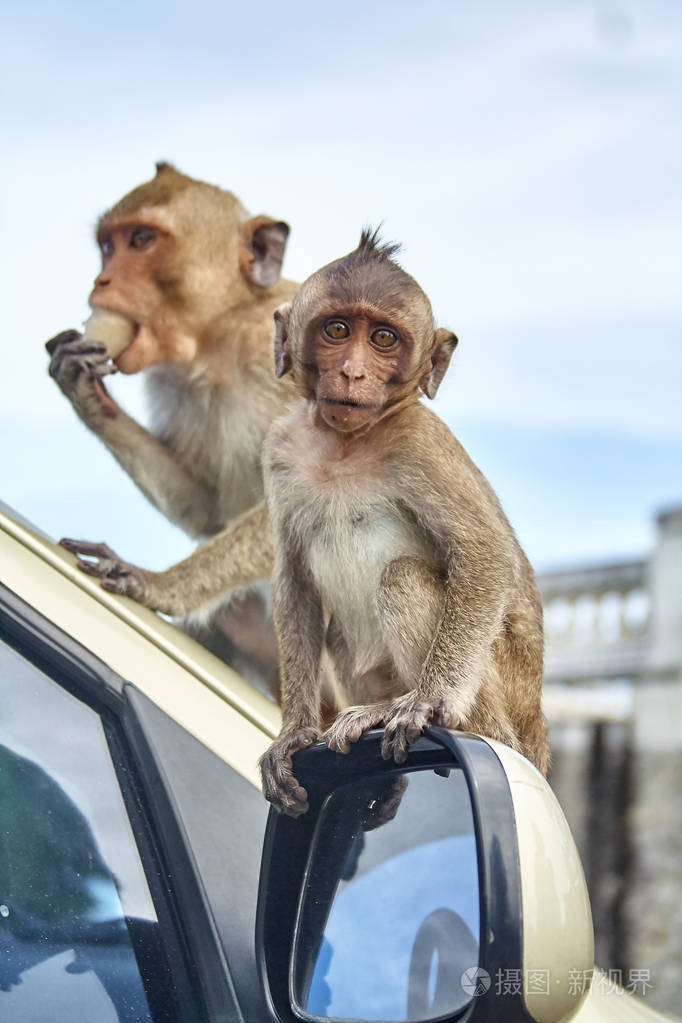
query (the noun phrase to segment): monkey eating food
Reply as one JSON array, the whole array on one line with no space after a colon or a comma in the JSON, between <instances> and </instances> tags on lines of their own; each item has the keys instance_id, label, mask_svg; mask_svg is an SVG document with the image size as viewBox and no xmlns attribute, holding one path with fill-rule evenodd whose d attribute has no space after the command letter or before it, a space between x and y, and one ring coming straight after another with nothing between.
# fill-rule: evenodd
<instances>
[{"instance_id":1,"label":"monkey eating food","mask_svg":"<svg viewBox=\"0 0 682 1023\"><path fill-rule=\"evenodd\" d=\"M257 507L260 541L255 561L243 577L234 577L235 586L269 578L272 556L263 497L261 445L271 421L284 410L294 394L289 380L277 381L271 371L271 335L273 310L296 293L297 285L280 277L289 228L285 222L261 215L252 217L232 193L182 174L168 163L158 163L155 177L129 192L100 217L96 233L103 263L90 296L92 311L83 336L75 330L61 332L47 344L51 374L85 425L101 440L142 492L165 516L192 536L203 540L235 527L237 534L226 542L236 548L243 544L238 517ZM274 635L261 595L252 592L238 602L212 609L227 643L218 634L216 650L239 668L276 684L276 651ZM152 414L151 430L139 424L118 405L105 386L106 377L117 370L126 375L145 371ZM176 601L170 579L163 610L179 617L201 605L184 597ZM98 547L123 565L104 544Z\"/></svg>"},{"instance_id":2,"label":"monkey eating food","mask_svg":"<svg viewBox=\"0 0 682 1023\"><path fill-rule=\"evenodd\" d=\"M112 360L116 360L133 341L136 331L135 325L128 317L102 309L95 309L85 322L83 336L86 341L104 344L107 356Z\"/></svg>"},{"instance_id":3,"label":"monkey eating food","mask_svg":"<svg viewBox=\"0 0 682 1023\"><path fill-rule=\"evenodd\" d=\"M280 654L283 723L280 735L260 761L264 793L277 809L295 817L307 810L307 794L292 773L292 753L322 738L320 659L327 648L349 707L341 712L323 737L331 749L346 753L368 728L384 726L382 756L404 762L410 745L428 724L474 731L514 747L546 774L549 754L540 700L542 675L542 612L531 568L491 488L444 423L417 400L421 393L433 399L458 341L453 332L435 327L429 300L417 283L393 260L397 247L380 243L375 232L364 231L357 249L309 277L293 300L275 312L276 376L292 375L301 400L273 424L266 439L263 457L267 505L275 544L274 611Z\"/></svg>"}]
</instances>

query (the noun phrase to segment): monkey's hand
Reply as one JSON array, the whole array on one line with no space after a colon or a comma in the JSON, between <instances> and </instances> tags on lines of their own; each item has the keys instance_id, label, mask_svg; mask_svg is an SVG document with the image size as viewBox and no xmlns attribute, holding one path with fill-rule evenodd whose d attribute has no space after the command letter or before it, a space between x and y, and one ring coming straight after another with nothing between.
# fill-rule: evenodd
<instances>
[{"instance_id":1,"label":"monkey's hand","mask_svg":"<svg viewBox=\"0 0 682 1023\"><path fill-rule=\"evenodd\" d=\"M60 545L77 556L79 569L85 573L99 579L102 587L110 592L127 596L143 604L149 595L145 571L122 560L105 543L92 543L64 538L59 541ZM90 558L98 559L94 561L86 560Z\"/></svg>"},{"instance_id":2,"label":"monkey's hand","mask_svg":"<svg viewBox=\"0 0 682 1023\"><path fill-rule=\"evenodd\" d=\"M384 723L387 710L393 706L392 702L384 701L372 704L353 706L342 711L328 730L324 733L323 740L330 749L336 752L345 754L350 751L352 743L356 743L365 732Z\"/></svg>"},{"instance_id":3,"label":"monkey's hand","mask_svg":"<svg viewBox=\"0 0 682 1023\"><path fill-rule=\"evenodd\" d=\"M381 751L383 759L394 759L396 763L402 763L407 759L408 746L416 740L425 728L431 725L454 729L462 720L457 712L455 699L446 697L432 702L424 699L419 693L413 690L391 702L384 716L385 731Z\"/></svg>"},{"instance_id":4,"label":"monkey's hand","mask_svg":"<svg viewBox=\"0 0 682 1023\"><path fill-rule=\"evenodd\" d=\"M299 783L293 774L292 757L294 753L313 744L319 740L320 736L318 729L311 727L300 727L282 732L259 760L264 797L279 811L295 818L306 812L309 808L307 791Z\"/></svg>"},{"instance_id":5,"label":"monkey's hand","mask_svg":"<svg viewBox=\"0 0 682 1023\"><path fill-rule=\"evenodd\" d=\"M101 382L103 377L117 372L117 368L109 356L103 343L86 340L77 330L67 330L57 335L47 342L45 346L51 358L48 370L50 374L81 416L88 422L103 416L109 418L115 417L118 409Z\"/></svg>"}]
</instances>

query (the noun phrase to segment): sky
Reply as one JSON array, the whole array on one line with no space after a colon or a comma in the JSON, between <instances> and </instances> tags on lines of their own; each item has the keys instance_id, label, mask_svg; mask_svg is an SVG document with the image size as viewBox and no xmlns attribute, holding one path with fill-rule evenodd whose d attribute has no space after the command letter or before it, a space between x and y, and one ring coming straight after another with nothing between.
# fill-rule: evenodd
<instances>
[{"instance_id":1,"label":"sky","mask_svg":"<svg viewBox=\"0 0 682 1023\"><path fill-rule=\"evenodd\" d=\"M188 553L194 544L147 504L48 377L43 341L87 316L87 296L99 264L92 229L99 213L153 172L158 159L235 192L250 211L284 219L293 227L283 271L297 281L356 246L362 224L383 222L385 237L403 242L402 263L430 295L438 323L457 332L461 342L434 406L488 477L537 569L642 556L654 543L656 511L682 502L682 7L674 0L476 0L344 0L343 5L209 2L87 4L4 0L0 36L1 159L0 164L0 266L5 324L1 344L0 497L51 535L107 541L122 556L145 567L162 568ZM146 416L141 378L119 376L111 383L116 399L141 420Z\"/></svg>"}]
</instances>

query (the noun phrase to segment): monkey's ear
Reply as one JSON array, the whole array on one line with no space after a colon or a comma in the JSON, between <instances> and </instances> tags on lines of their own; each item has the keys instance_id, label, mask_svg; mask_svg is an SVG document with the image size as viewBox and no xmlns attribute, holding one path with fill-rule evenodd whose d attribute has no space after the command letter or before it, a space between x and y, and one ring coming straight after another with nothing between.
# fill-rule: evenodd
<instances>
[{"instance_id":1,"label":"monkey's ear","mask_svg":"<svg viewBox=\"0 0 682 1023\"><path fill-rule=\"evenodd\" d=\"M434 333L434 340L431 352L431 362L430 369L420 382L420 387L429 399L434 398L450 362L454 350L458 343L458 339L454 333L444 328L437 328Z\"/></svg>"},{"instance_id":2,"label":"monkey's ear","mask_svg":"<svg viewBox=\"0 0 682 1023\"><path fill-rule=\"evenodd\" d=\"M292 369L292 363L288 335L291 307L292 303L284 303L274 311L275 329L274 346L275 368L275 376L280 378Z\"/></svg>"},{"instance_id":3,"label":"monkey's ear","mask_svg":"<svg viewBox=\"0 0 682 1023\"><path fill-rule=\"evenodd\" d=\"M283 259L290 228L284 221L277 221L265 216L256 216L243 223L240 228L239 261L240 270L249 283L263 287L273 286L280 278Z\"/></svg>"}]
</instances>

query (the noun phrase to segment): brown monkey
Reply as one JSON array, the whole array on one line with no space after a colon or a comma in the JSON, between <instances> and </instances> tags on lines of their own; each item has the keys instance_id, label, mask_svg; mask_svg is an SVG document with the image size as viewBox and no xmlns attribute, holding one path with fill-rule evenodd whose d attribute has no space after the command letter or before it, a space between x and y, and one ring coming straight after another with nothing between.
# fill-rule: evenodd
<instances>
[{"instance_id":1,"label":"brown monkey","mask_svg":"<svg viewBox=\"0 0 682 1023\"><path fill-rule=\"evenodd\" d=\"M273 309L294 295L298 285L279 277L289 229L286 223L262 216L251 217L233 194L182 174L167 163L158 163L156 177L131 191L100 218L96 231L103 264L90 297L91 308L121 313L134 323L132 340L112 363L103 344L87 340L75 331L66 331L48 342L50 372L83 421L103 442L148 499L171 520L197 539L213 536L262 500L261 444L271 420L283 411L294 392L289 381L277 381L270 370ZM148 431L124 412L106 391L102 378L117 370L128 375L145 369L152 412L152 431ZM271 554L264 510L259 509L262 537L256 566L236 583L269 577ZM233 635L241 634L244 616L233 610L226 630ZM169 613L185 613L172 606Z\"/></svg>"},{"instance_id":2,"label":"brown monkey","mask_svg":"<svg viewBox=\"0 0 682 1023\"><path fill-rule=\"evenodd\" d=\"M376 233L364 231L358 249L309 277L292 303L276 312L276 375L292 373L302 400L272 426L263 449L266 496L275 542L274 605L282 681L283 731L260 761L265 795L277 808L295 817L307 810L307 795L292 773L291 754L321 737L319 660L325 643L350 703L324 736L329 747L343 753L371 726L385 726L382 754L401 763L424 726L437 724L476 731L514 747L547 772L548 748L540 701L542 674L542 614L531 568L491 488L445 425L418 401L420 390L433 399L458 340L449 330L435 329L430 303L418 284L391 259L397 247L379 244Z\"/></svg>"}]
</instances>

